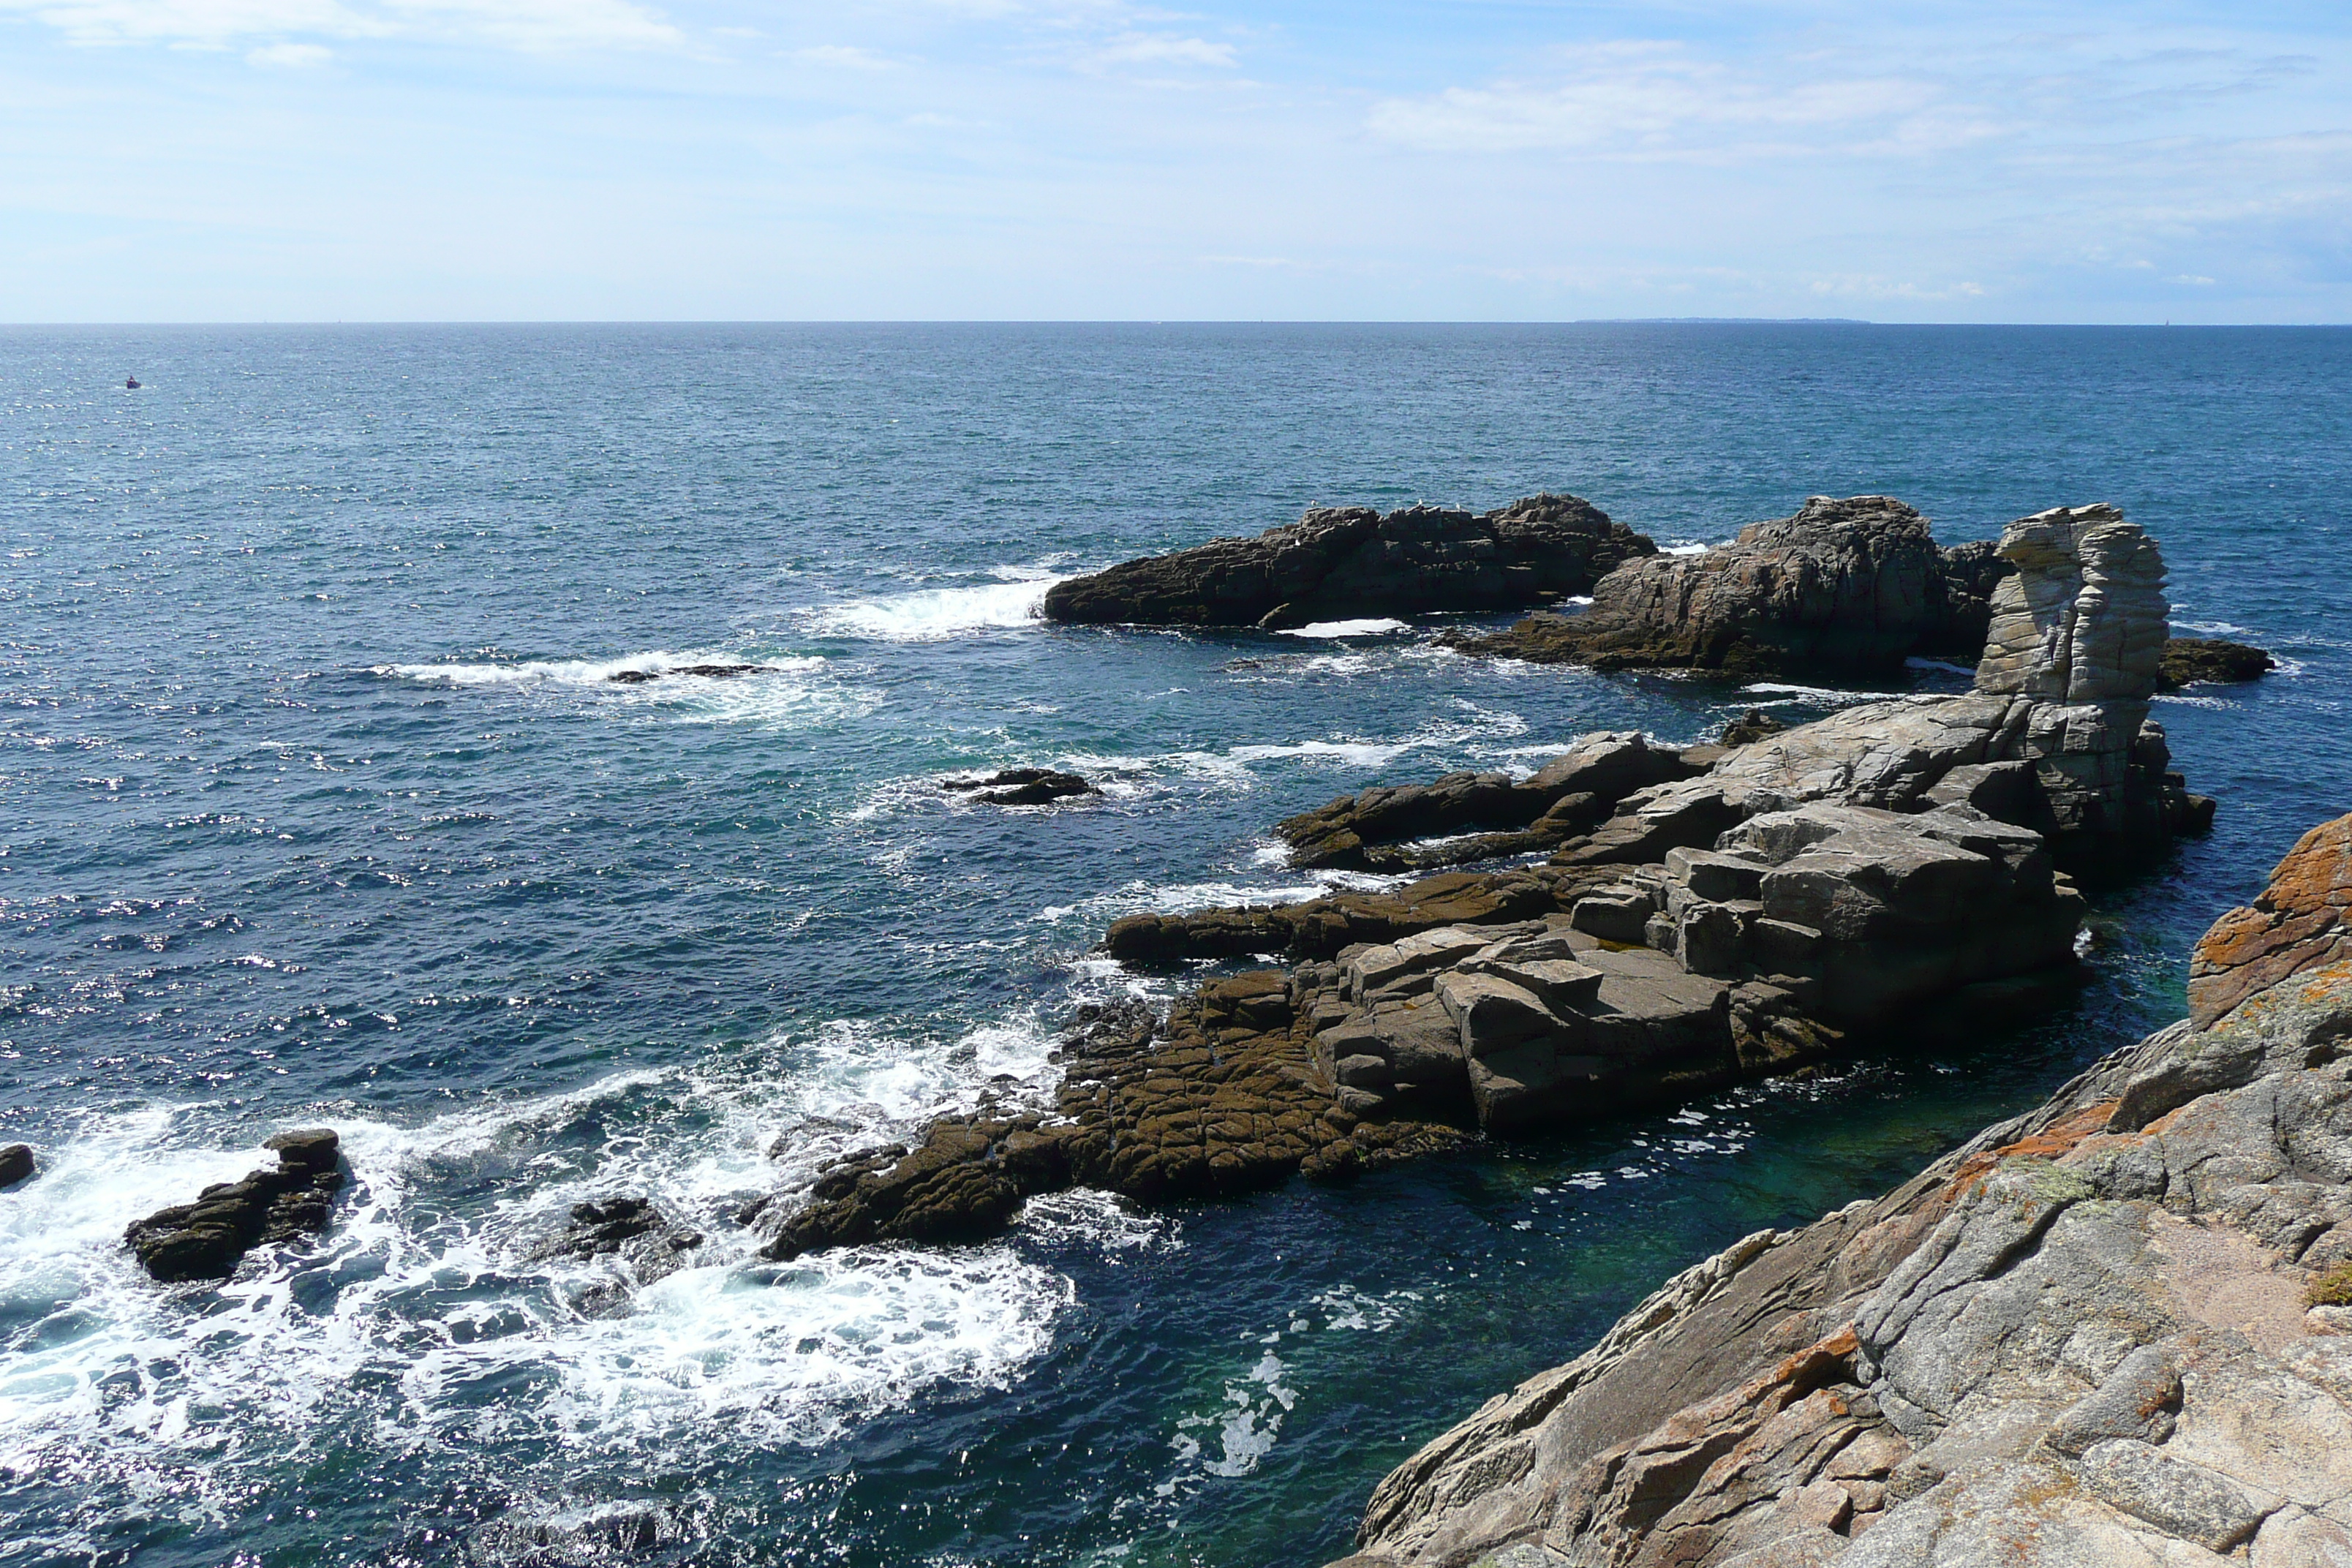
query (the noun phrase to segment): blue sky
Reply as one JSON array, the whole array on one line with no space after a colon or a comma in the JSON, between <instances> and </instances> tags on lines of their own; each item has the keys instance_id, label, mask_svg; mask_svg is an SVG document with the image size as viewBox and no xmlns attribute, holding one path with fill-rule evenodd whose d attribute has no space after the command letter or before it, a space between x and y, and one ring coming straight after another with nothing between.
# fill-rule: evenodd
<instances>
[{"instance_id":1,"label":"blue sky","mask_svg":"<svg viewBox=\"0 0 2352 1568\"><path fill-rule=\"evenodd\" d=\"M842 0L827 5L709 0L0 0L0 321L646 319L1509 319L1717 315L2019 321L2352 321L2352 4L1781 4L1620 5L1415 0L1151 5L1118 0Z\"/></svg>"}]
</instances>

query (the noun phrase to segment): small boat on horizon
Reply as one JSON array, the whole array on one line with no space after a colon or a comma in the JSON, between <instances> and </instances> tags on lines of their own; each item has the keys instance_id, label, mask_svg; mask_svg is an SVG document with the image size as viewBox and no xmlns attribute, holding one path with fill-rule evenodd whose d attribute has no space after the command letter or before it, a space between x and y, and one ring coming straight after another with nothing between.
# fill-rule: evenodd
<instances>
[{"instance_id":1,"label":"small boat on horizon","mask_svg":"<svg viewBox=\"0 0 2352 1568\"><path fill-rule=\"evenodd\" d=\"M134 374L126 378L125 388L131 390L140 389L142 384L138 380Z\"/></svg>"}]
</instances>

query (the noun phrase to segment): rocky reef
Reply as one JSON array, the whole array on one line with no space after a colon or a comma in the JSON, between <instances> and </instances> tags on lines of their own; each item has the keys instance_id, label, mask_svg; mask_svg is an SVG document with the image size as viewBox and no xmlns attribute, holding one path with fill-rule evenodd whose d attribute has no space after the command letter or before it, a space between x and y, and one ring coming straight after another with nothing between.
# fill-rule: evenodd
<instances>
[{"instance_id":1,"label":"rocky reef","mask_svg":"<svg viewBox=\"0 0 2352 1568\"><path fill-rule=\"evenodd\" d=\"M1254 539L1220 539L1194 548L1132 561L1055 584L1043 602L1045 618L1066 623L1293 627L1325 619L1517 608L1592 592L1595 584L1626 560L1656 554L1654 544L1577 497L1543 494L1481 514L1420 504L1383 515L1369 508L1319 508Z\"/></svg>"},{"instance_id":2,"label":"rocky reef","mask_svg":"<svg viewBox=\"0 0 2352 1568\"><path fill-rule=\"evenodd\" d=\"M1013 768L982 778L959 778L943 781L940 788L950 793L969 793L981 803L1002 806L1027 806L1047 805L1062 799L1100 793L1089 781L1075 773L1042 768Z\"/></svg>"},{"instance_id":3,"label":"rocky reef","mask_svg":"<svg viewBox=\"0 0 2352 1568\"><path fill-rule=\"evenodd\" d=\"M2260 900L2217 921L2194 952L2191 1016L2099 1063L2031 1112L1986 1130L1881 1200L1857 1202L1804 1228L1754 1235L1668 1280L1582 1356L1497 1397L1390 1474L1372 1495L1349 1568L1583 1565L1636 1568L1885 1568L1987 1563L2306 1565L2352 1562L2352 816L2313 829L2279 865Z\"/></svg>"},{"instance_id":4,"label":"rocky reef","mask_svg":"<svg viewBox=\"0 0 2352 1568\"><path fill-rule=\"evenodd\" d=\"M2194 683L2233 684L2255 679L2277 667L2276 660L2263 649L2221 639L2173 638L2165 644L2158 666L2158 690L2179 690Z\"/></svg>"},{"instance_id":5,"label":"rocky reef","mask_svg":"<svg viewBox=\"0 0 2352 1568\"><path fill-rule=\"evenodd\" d=\"M30 1179L36 1173L35 1152L30 1146L23 1143L12 1143L0 1148L0 1188L14 1186Z\"/></svg>"},{"instance_id":6,"label":"rocky reef","mask_svg":"<svg viewBox=\"0 0 2352 1568\"><path fill-rule=\"evenodd\" d=\"M329 1129L310 1129L278 1134L264 1144L279 1155L277 1167L254 1170L239 1182L216 1184L204 1189L193 1204L164 1208L129 1226L125 1241L152 1279L166 1282L229 1278L247 1251L257 1246L301 1240L324 1230L331 1218L334 1195L346 1184L339 1152L339 1135Z\"/></svg>"},{"instance_id":7,"label":"rocky reef","mask_svg":"<svg viewBox=\"0 0 2352 1568\"><path fill-rule=\"evenodd\" d=\"M1573 662L1602 668L1662 668L1712 670L1745 675L1897 668L1907 656L1976 656L1985 642L1992 592L2011 569L2011 559L1983 542L1940 550L1919 513L1891 496L1812 497L1792 516L1750 524L1731 543L1695 555L1657 555L1629 561L1595 584L1591 609L1574 617L1541 613L1499 633L1446 639L1463 652L1541 662Z\"/></svg>"},{"instance_id":8,"label":"rocky reef","mask_svg":"<svg viewBox=\"0 0 2352 1568\"><path fill-rule=\"evenodd\" d=\"M1794 1068L1939 1013L1986 1024L2041 1008L2073 985L2084 900L2058 863L2061 852L2143 851L2210 819L2211 803L2188 795L2147 711L2166 616L2154 544L2106 508L2040 514L2011 525L2000 548L2017 569L1995 586L1977 692L1868 704L1735 748L1661 749L1635 732L1592 733L1526 780L1470 773L1350 795L1280 825L1301 858L1319 865L1410 865L1437 833L1491 855L1559 847L1547 864L1434 876L1388 893L1339 893L1297 905L1128 917L1106 935L1112 955L1137 964L1281 953L1293 966L1211 982L1159 1023L1135 1010L1093 1021L1065 1047L1064 1078L1051 1105L988 1102L937 1121L913 1142L857 1152L765 1208L775 1256L871 1240L966 1241L994 1233L1035 1193L1084 1184L1153 1204L1247 1191L1300 1173L1330 1178L1452 1142L1461 1130L1527 1132Z\"/></svg>"}]
</instances>

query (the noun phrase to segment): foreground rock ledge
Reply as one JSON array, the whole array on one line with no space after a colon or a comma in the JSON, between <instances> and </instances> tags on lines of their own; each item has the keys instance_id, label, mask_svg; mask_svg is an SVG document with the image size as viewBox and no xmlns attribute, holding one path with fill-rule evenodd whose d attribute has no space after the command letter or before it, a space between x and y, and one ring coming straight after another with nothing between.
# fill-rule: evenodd
<instances>
[{"instance_id":1,"label":"foreground rock ledge","mask_svg":"<svg viewBox=\"0 0 2352 1568\"><path fill-rule=\"evenodd\" d=\"M2198 946L2201 1013L2105 1059L2030 1113L1990 1128L1882 1200L1858 1202L1800 1230L1756 1234L1669 1280L1584 1354L1497 1397L1392 1472L1374 1491L1349 1568L1580 1564L1688 1568L2009 1563L2305 1566L2352 1562L2352 1309L2331 1305L2352 1287L2352 974L2341 913L2352 901L2352 816L2310 833L2280 865L2258 904L2222 918Z\"/></svg>"}]
</instances>

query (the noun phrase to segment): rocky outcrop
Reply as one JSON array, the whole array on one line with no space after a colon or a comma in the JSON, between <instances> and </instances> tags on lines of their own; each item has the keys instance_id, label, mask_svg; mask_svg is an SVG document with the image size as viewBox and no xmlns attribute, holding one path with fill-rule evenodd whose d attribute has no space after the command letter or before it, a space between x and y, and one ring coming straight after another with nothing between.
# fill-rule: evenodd
<instances>
[{"instance_id":1,"label":"rocky outcrop","mask_svg":"<svg viewBox=\"0 0 2352 1568\"><path fill-rule=\"evenodd\" d=\"M603 1279L588 1286L573 1298L573 1305L590 1316L612 1316L626 1310L632 1288L652 1284L684 1267L688 1255L705 1243L702 1233L674 1221L649 1199L635 1194L578 1203L570 1209L565 1224L532 1247L527 1256L530 1261L612 1259L620 1266L620 1278Z\"/></svg>"},{"instance_id":2,"label":"rocky outcrop","mask_svg":"<svg viewBox=\"0 0 2352 1568\"><path fill-rule=\"evenodd\" d=\"M1595 582L1628 559L1655 554L1655 545L1577 497L1544 494L1479 515L1421 504L1382 516L1368 508L1310 509L1299 522L1270 530L1255 539L1223 539L1166 555L1139 559L1053 585L1043 603L1045 618L1067 623L1288 627L1320 620L1522 607L1592 591Z\"/></svg>"},{"instance_id":3,"label":"rocky outcrop","mask_svg":"<svg viewBox=\"0 0 2352 1568\"><path fill-rule=\"evenodd\" d=\"M34 1152L28 1144L16 1143L0 1148L0 1188L14 1186L30 1179L37 1171Z\"/></svg>"},{"instance_id":4,"label":"rocky outcrop","mask_svg":"<svg viewBox=\"0 0 2352 1568\"><path fill-rule=\"evenodd\" d=\"M2302 973L2352 962L2352 818L2341 818L2308 831L2273 873L2268 887L2252 906L2221 916L2197 944L2190 960L2189 999L2191 1022L2200 1028L2209 1026L2249 999Z\"/></svg>"},{"instance_id":5,"label":"rocky outcrop","mask_svg":"<svg viewBox=\"0 0 2352 1568\"><path fill-rule=\"evenodd\" d=\"M2352 959L2299 947L2298 921L2352 900L2351 817L2305 836L2256 907L2223 918L2206 944L2237 951L2251 931L2299 960L2210 1016L2190 1018L2105 1060L2030 1113L1987 1130L1885 1198L1853 1204L1805 1228L1754 1235L1670 1280L1581 1357L1496 1398L1400 1467L1374 1491L1349 1568L1498 1563L1697 1568L1969 1563L2300 1565L2352 1561L2352 1310L2326 1304L2352 1255Z\"/></svg>"},{"instance_id":6,"label":"rocky outcrop","mask_svg":"<svg viewBox=\"0 0 2352 1568\"><path fill-rule=\"evenodd\" d=\"M1030 806L1046 805L1061 799L1099 793L1093 784L1080 775L1060 771L1034 768L1005 769L985 778L962 778L942 781L940 787L947 792L972 792L972 798L985 804L1002 806Z\"/></svg>"},{"instance_id":7,"label":"rocky outcrop","mask_svg":"<svg viewBox=\"0 0 2352 1568\"><path fill-rule=\"evenodd\" d=\"M605 678L610 683L644 684L666 678L683 677L710 679L726 679L743 675L774 672L774 667L750 663L707 663L695 665L670 667L655 670L629 669L616 672Z\"/></svg>"},{"instance_id":8,"label":"rocky outcrop","mask_svg":"<svg viewBox=\"0 0 2352 1568\"><path fill-rule=\"evenodd\" d=\"M2176 691L2198 683L2229 684L2253 680L2277 667L2276 660L2263 649L2220 639L2172 638L2165 642L2158 663L2157 690Z\"/></svg>"},{"instance_id":9,"label":"rocky outcrop","mask_svg":"<svg viewBox=\"0 0 2352 1568\"><path fill-rule=\"evenodd\" d=\"M1601 731L1582 737L1573 748L1522 781L1502 773L1446 774L1429 784L1372 787L1277 823L1274 832L1292 847L1292 863L1301 866L1388 870L1412 869L1551 848L1601 823L1626 795L1645 785L1685 777L1699 771L1675 751L1651 745L1639 731ZM1406 847L1411 840L1468 834L1465 841L1431 847Z\"/></svg>"},{"instance_id":10,"label":"rocky outcrop","mask_svg":"<svg viewBox=\"0 0 2352 1568\"><path fill-rule=\"evenodd\" d=\"M915 1142L856 1152L824 1172L804 1196L754 1208L746 1218L775 1226L765 1252L779 1259L828 1247L879 1241L951 1243L982 1240L1003 1230L1029 1195L1075 1185L1098 1186L1150 1204L1242 1194L1276 1184L1299 1173L1328 1179L1459 1142L1454 1130L1405 1120L1364 1123L1314 1080L1305 1031L1316 997L1277 972L1257 972L1208 984L1159 1024L1145 1008L1116 1008L1088 1019L1062 1047L1063 1080L1050 1106L1020 1107L987 1096L974 1111L937 1120Z\"/></svg>"},{"instance_id":11,"label":"rocky outcrop","mask_svg":"<svg viewBox=\"0 0 2352 1568\"><path fill-rule=\"evenodd\" d=\"M125 1241L152 1277L164 1282L228 1278L247 1251L257 1246L301 1240L324 1230L331 1220L333 1197L347 1180L340 1161L338 1134L328 1129L310 1129L278 1134L264 1144L279 1155L276 1168L256 1169L240 1181L206 1186L192 1205L164 1208L129 1226Z\"/></svg>"},{"instance_id":12,"label":"rocky outcrop","mask_svg":"<svg viewBox=\"0 0 2352 1568\"><path fill-rule=\"evenodd\" d=\"M1123 918L1111 924L1103 945L1110 957L1139 967L1158 967L1195 961L1278 955L1300 962L1331 959L1349 944L1387 942L1441 926L1496 924L1565 912L1579 893L1608 874L1539 866L1492 873L1452 872L1433 876L1388 892L1336 894L1294 904L1213 908L1186 914L1145 913Z\"/></svg>"},{"instance_id":13,"label":"rocky outcrop","mask_svg":"<svg viewBox=\"0 0 2352 1568\"><path fill-rule=\"evenodd\" d=\"M1743 528L1734 542L1696 555L1657 556L1628 562L1594 586L1591 609L1574 617L1541 614L1496 635L1449 637L1449 644L1467 653L1612 668L1661 668L1715 670L1744 675L1897 668L1906 656L1976 653L1983 645L1991 585L2010 564L1981 546L1939 551L1920 514L1892 497L1810 498L1796 514Z\"/></svg>"}]
</instances>

